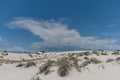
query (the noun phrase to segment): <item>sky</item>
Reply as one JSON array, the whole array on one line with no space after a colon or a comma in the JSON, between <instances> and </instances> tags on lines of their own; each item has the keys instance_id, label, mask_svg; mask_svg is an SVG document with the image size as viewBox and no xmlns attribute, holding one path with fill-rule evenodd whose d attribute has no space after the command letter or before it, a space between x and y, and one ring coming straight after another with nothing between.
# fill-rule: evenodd
<instances>
[{"instance_id":1,"label":"sky","mask_svg":"<svg viewBox=\"0 0 120 80\"><path fill-rule=\"evenodd\" d=\"M120 0L0 0L0 51L6 50L11 51L36 51L40 50L49 51L64 51L92 49L100 49L113 50L120 49L120 4Z\"/></svg>"}]
</instances>

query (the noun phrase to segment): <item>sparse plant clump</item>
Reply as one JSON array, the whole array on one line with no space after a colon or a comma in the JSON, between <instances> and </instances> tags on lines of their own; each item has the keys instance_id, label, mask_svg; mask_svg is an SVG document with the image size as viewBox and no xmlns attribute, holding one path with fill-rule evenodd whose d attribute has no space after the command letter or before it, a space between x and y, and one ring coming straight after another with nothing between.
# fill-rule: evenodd
<instances>
[{"instance_id":1,"label":"sparse plant clump","mask_svg":"<svg viewBox=\"0 0 120 80\"><path fill-rule=\"evenodd\" d=\"M120 57L118 57L117 56L116 61L120 61Z\"/></svg>"},{"instance_id":2,"label":"sparse plant clump","mask_svg":"<svg viewBox=\"0 0 120 80\"><path fill-rule=\"evenodd\" d=\"M89 60L89 57L84 57L84 59Z\"/></svg>"},{"instance_id":3,"label":"sparse plant clump","mask_svg":"<svg viewBox=\"0 0 120 80\"><path fill-rule=\"evenodd\" d=\"M108 59L107 58L106 63L113 62L115 60L113 59Z\"/></svg>"},{"instance_id":4,"label":"sparse plant clump","mask_svg":"<svg viewBox=\"0 0 120 80\"><path fill-rule=\"evenodd\" d=\"M36 63L34 62L28 62L25 64L25 68L31 67L32 66L36 66Z\"/></svg>"},{"instance_id":5,"label":"sparse plant clump","mask_svg":"<svg viewBox=\"0 0 120 80\"><path fill-rule=\"evenodd\" d=\"M72 61L73 61L73 66L80 72L81 71L79 67L78 61L80 60L75 57L73 57L69 60Z\"/></svg>"},{"instance_id":6,"label":"sparse plant clump","mask_svg":"<svg viewBox=\"0 0 120 80\"><path fill-rule=\"evenodd\" d=\"M120 55L119 51L116 51L111 54L113 55Z\"/></svg>"},{"instance_id":7,"label":"sparse plant clump","mask_svg":"<svg viewBox=\"0 0 120 80\"><path fill-rule=\"evenodd\" d=\"M57 71L58 75L62 77L68 76L69 74L70 69L71 71L71 64L68 58L63 58L59 60L58 59L58 63L57 61L59 67Z\"/></svg>"},{"instance_id":8,"label":"sparse plant clump","mask_svg":"<svg viewBox=\"0 0 120 80\"><path fill-rule=\"evenodd\" d=\"M90 64L91 62L88 60L87 60L83 62L82 63L80 66L80 68L82 68Z\"/></svg>"},{"instance_id":9,"label":"sparse plant clump","mask_svg":"<svg viewBox=\"0 0 120 80\"><path fill-rule=\"evenodd\" d=\"M2 57L4 56L0 56L0 59L4 58Z\"/></svg>"},{"instance_id":10,"label":"sparse plant clump","mask_svg":"<svg viewBox=\"0 0 120 80\"><path fill-rule=\"evenodd\" d=\"M3 51L1 54L5 56L8 55L8 51Z\"/></svg>"},{"instance_id":11,"label":"sparse plant clump","mask_svg":"<svg viewBox=\"0 0 120 80\"><path fill-rule=\"evenodd\" d=\"M98 51L104 52L104 50L102 49L98 49Z\"/></svg>"},{"instance_id":12,"label":"sparse plant clump","mask_svg":"<svg viewBox=\"0 0 120 80\"><path fill-rule=\"evenodd\" d=\"M86 56L90 55L90 52L83 52L82 54Z\"/></svg>"},{"instance_id":13,"label":"sparse plant clump","mask_svg":"<svg viewBox=\"0 0 120 80\"><path fill-rule=\"evenodd\" d=\"M42 73L47 74L49 71L49 69L52 65L54 61L50 60L47 61L47 62L40 67L39 68L40 73Z\"/></svg>"},{"instance_id":14,"label":"sparse plant clump","mask_svg":"<svg viewBox=\"0 0 120 80\"><path fill-rule=\"evenodd\" d=\"M101 54L97 53L99 52L95 50L93 51L92 52L92 53L98 56Z\"/></svg>"},{"instance_id":15,"label":"sparse plant clump","mask_svg":"<svg viewBox=\"0 0 120 80\"><path fill-rule=\"evenodd\" d=\"M101 55L109 55L107 53L103 52L102 51Z\"/></svg>"},{"instance_id":16,"label":"sparse plant clump","mask_svg":"<svg viewBox=\"0 0 120 80\"><path fill-rule=\"evenodd\" d=\"M90 61L95 64L101 63L101 61L95 58L91 58Z\"/></svg>"},{"instance_id":17,"label":"sparse plant clump","mask_svg":"<svg viewBox=\"0 0 120 80\"><path fill-rule=\"evenodd\" d=\"M32 59L33 55L31 54L28 54Z\"/></svg>"},{"instance_id":18,"label":"sparse plant clump","mask_svg":"<svg viewBox=\"0 0 120 80\"><path fill-rule=\"evenodd\" d=\"M20 63L17 65L15 66L17 67L22 67L26 64Z\"/></svg>"}]
</instances>

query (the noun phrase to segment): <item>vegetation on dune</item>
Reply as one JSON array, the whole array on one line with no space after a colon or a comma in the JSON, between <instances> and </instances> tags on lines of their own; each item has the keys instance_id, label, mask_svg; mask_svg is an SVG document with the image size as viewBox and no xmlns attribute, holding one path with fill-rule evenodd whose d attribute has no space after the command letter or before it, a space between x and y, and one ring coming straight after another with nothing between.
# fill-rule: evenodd
<instances>
[{"instance_id":1,"label":"vegetation on dune","mask_svg":"<svg viewBox=\"0 0 120 80\"><path fill-rule=\"evenodd\" d=\"M25 64L25 68L31 67L32 66L36 66L36 63L34 62L28 62Z\"/></svg>"},{"instance_id":2,"label":"vegetation on dune","mask_svg":"<svg viewBox=\"0 0 120 80\"><path fill-rule=\"evenodd\" d=\"M91 63L97 64L102 62L101 61L95 58L91 58L91 60L90 58Z\"/></svg>"},{"instance_id":3,"label":"vegetation on dune","mask_svg":"<svg viewBox=\"0 0 120 80\"><path fill-rule=\"evenodd\" d=\"M33 55L31 54L28 54L32 59Z\"/></svg>"},{"instance_id":4,"label":"vegetation on dune","mask_svg":"<svg viewBox=\"0 0 120 80\"><path fill-rule=\"evenodd\" d=\"M113 62L115 60L113 59L108 59L107 58L106 63Z\"/></svg>"},{"instance_id":5,"label":"vegetation on dune","mask_svg":"<svg viewBox=\"0 0 120 80\"><path fill-rule=\"evenodd\" d=\"M26 64L20 63L15 66L17 67L22 67Z\"/></svg>"},{"instance_id":6,"label":"vegetation on dune","mask_svg":"<svg viewBox=\"0 0 120 80\"><path fill-rule=\"evenodd\" d=\"M1 54L5 56L8 55L8 51L3 51Z\"/></svg>"},{"instance_id":7,"label":"vegetation on dune","mask_svg":"<svg viewBox=\"0 0 120 80\"><path fill-rule=\"evenodd\" d=\"M116 51L111 54L113 55L120 55L120 52L118 51Z\"/></svg>"},{"instance_id":8,"label":"vegetation on dune","mask_svg":"<svg viewBox=\"0 0 120 80\"><path fill-rule=\"evenodd\" d=\"M80 65L80 69L81 68L85 67L91 63L89 60L87 60L81 63L83 64Z\"/></svg>"},{"instance_id":9,"label":"vegetation on dune","mask_svg":"<svg viewBox=\"0 0 120 80\"><path fill-rule=\"evenodd\" d=\"M46 64L43 64L43 65L39 67L39 72L41 73L48 74L50 72L50 68L53 64L54 61L50 60L48 60L44 63Z\"/></svg>"},{"instance_id":10,"label":"vegetation on dune","mask_svg":"<svg viewBox=\"0 0 120 80\"><path fill-rule=\"evenodd\" d=\"M64 58L64 57L61 59L57 61L59 62L57 62L59 67L57 71L58 75L62 77L68 76L69 74L70 69L71 71L71 64L68 58Z\"/></svg>"}]
</instances>

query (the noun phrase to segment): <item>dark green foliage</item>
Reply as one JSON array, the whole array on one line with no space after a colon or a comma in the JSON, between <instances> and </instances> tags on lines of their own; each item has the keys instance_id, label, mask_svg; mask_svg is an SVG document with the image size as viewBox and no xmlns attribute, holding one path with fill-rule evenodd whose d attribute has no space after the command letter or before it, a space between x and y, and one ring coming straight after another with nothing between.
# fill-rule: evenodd
<instances>
[{"instance_id":1,"label":"dark green foliage","mask_svg":"<svg viewBox=\"0 0 120 80\"><path fill-rule=\"evenodd\" d=\"M45 71L45 75L49 70L49 69L52 65L54 61L50 60L49 59L46 63L39 67L39 69L40 73L44 73Z\"/></svg>"},{"instance_id":2,"label":"dark green foliage","mask_svg":"<svg viewBox=\"0 0 120 80\"><path fill-rule=\"evenodd\" d=\"M80 66L80 68L82 68L90 64L91 62L88 60L87 60L83 62L82 63Z\"/></svg>"},{"instance_id":3,"label":"dark green foliage","mask_svg":"<svg viewBox=\"0 0 120 80\"><path fill-rule=\"evenodd\" d=\"M59 60L58 59L58 64L59 68L58 68L57 72L59 76L64 77L69 75L69 71L71 70L71 66L70 62L68 58L63 58Z\"/></svg>"},{"instance_id":4,"label":"dark green foliage","mask_svg":"<svg viewBox=\"0 0 120 80\"><path fill-rule=\"evenodd\" d=\"M119 51L116 51L111 54L113 55L120 55Z\"/></svg>"},{"instance_id":5,"label":"dark green foliage","mask_svg":"<svg viewBox=\"0 0 120 80\"><path fill-rule=\"evenodd\" d=\"M25 64L25 68L31 67L32 66L36 66L36 63L34 62L28 62Z\"/></svg>"},{"instance_id":6,"label":"dark green foliage","mask_svg":"<svg viewBox=\"0 0 120 80\"><path fill-rule=\"evenodd\" d=\"M23 67L25 65L22 63L18 63L20 64L16 65L16 67Z\"/></svg>"},{"instance_id":7,"label":"dark green foliage","mask_svg":"<svg viewBox=\"0 0 120 80\"><path fill-rule=\"evenodd\" d=\"M90 61L95 64L101 63L101 61L95 58L91 58Z\"/></svg>"},{"instance_id":8,"label":"dark green foliage","mask_svg":"<svg viewBox=\"0 0 120 80\"><path fill-rule=\"evenodd\" d=\"M108 59L107 58L106 63L113 62L115 60L113 59Z\"/></svg>"}]
</instances>

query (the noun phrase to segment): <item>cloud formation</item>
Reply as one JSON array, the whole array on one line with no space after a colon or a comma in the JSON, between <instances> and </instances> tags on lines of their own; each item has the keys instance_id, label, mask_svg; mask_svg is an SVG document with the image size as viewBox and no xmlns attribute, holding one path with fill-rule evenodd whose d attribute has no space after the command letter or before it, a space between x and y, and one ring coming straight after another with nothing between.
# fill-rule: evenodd
<instances>
[{"instance_id":1,"label":"cloud formation","mask_svg":"<svg viewBox=\"0 0 120 80\"><path fill-rule=\"evenodd\" d=\"M94 37L90 36L86 37L82 36L81 35L77 30L73 29L69 29L68 27L69 26L65 24L60 21L50 20L36 20L29 18L18 18L12 21L7 25L11 26L9 27L15 29L13 28L23 29L27 30L31 32L35 35L36 35L41 39L43 39L43 41L37 42L32 43L31 46L35 48L43 49L48 48L46 49L51 48L55 48L62 49L66 48L79 49L83 48L86 49L99 49L97 48L111 49L119 47L120 46L115 45L116 41L115 39L98 39Z\"/></svg>"}]
</instances>

